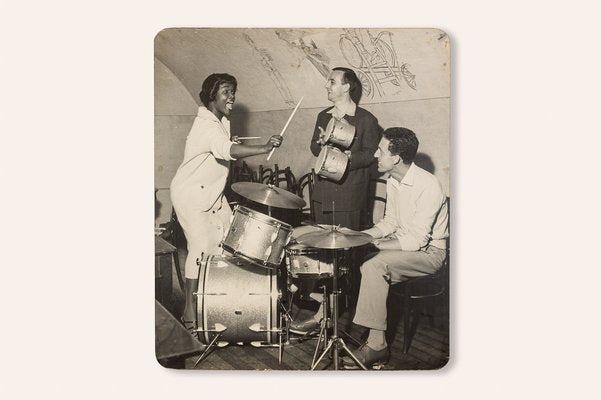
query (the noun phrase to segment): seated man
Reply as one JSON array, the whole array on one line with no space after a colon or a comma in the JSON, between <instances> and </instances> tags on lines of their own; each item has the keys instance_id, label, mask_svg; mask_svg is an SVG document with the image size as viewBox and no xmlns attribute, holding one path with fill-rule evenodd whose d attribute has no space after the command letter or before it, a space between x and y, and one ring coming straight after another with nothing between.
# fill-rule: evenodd
<instances>
[{"instance_id":1,"label":"seated man","mask_svg":"<svg viewBox=\"0 0 601 400\"><path fill-rule=\"evenodd\" d=\"M355 355L367 368L375 363L388 361L389 353L385 339L387 316L386 304L390 283L402 281L409 277L422 276L436 272L442 265L446 257L446 240L448 236L448 212L446 196L437 178L413 163L419 143L414 133L407 128L389 128L384 132L375 155L378 159L378 170L387 174L387 203L384 218L373 227L364 231L375 238L374 244L378 250L366 257L361 267L362 276L354 323L371 329L366 343ZM355 366L350 359L344 363Z\"/></svg>"}]
</instances>

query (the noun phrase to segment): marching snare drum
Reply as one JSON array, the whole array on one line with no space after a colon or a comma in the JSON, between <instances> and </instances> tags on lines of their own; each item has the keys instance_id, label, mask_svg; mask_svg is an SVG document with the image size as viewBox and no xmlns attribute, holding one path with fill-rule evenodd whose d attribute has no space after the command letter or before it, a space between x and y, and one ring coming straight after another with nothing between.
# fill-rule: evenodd
<instances>
[{"instance_id":1,"label":"marching snare drum","mask_svg":"<svg viewBox=\"0 0 601 400\"><path fill-rule=\"evenodd\" d=\"M230 343L273 344L277 343L280 321L280 312L279 308L281 297L277 282L277 271L264 268L258 268L248 261L239 257L214 255L201 262L198 284L197 297L197 316L199 336L203 344L209 344L217 333L221 331L220 342Z\"/></svg>"},{"instance_id":2,"label":"marching snare drum","mask_svg":"<svg viewBox=\"0 0 601 400\"><path fill-rule=\"evenodd\" d=\"M322 148L315 165L315 170L317 174L325 178L327 178L337 182L342 178L346 170L348 162L348 155L337 148L327 145Z\"/></svg>"},{"instance_id":3,"label":"marching snare drum","mask_svg":"<svg viewBox=\"0 0 601 400\"><path fill-rule=\"evenodd\" d=\"M333 267L332 256L328 257L326 252L320 249L308 247L301 244L293 244L286 247L286 263L289 274L293 277L297 278L301 277L319 279L319 278L332 276L333 272Z\"/></svg>"},{"instance_id":4,"label":"marching snare drum","mask_svg":"<svg viewBox=\"0 0 601 400\"><path fill-rule=\"evenodd\" d=\"M266 215L242 206L235 206L229 230L225 238L222 243L223 248L236 256L244 257L263 266L271 268L277 268L280 264L284 256L284 250L290 239L292 231L292 227L288 224Z\"/></svg>"},{"instance_id":5,"label":"marching snare drum","mask_svg":"<svg viewBox=\"0 0 601 400\"><path fill-rule=\"evenodd\" d=\"M328 123L324 135L324 143L331 143L339 145L346 149L350 147L354 139L355 135L355 127L343 118L339 119L333 116Z\"/></svg>"}]
</instances>

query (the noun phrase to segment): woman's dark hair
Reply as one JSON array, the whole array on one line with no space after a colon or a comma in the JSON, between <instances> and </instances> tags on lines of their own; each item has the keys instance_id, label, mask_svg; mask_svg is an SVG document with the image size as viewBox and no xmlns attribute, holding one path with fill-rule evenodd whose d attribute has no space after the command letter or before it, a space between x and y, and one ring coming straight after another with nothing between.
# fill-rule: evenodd
<instances>
[{"instance_id":1,"label":"woman's dark hair","mask_svg":"<svg viewBox=\"0 0 601 400\"><path fill-rule=\"evenodd\" d=\"M349 84L350 86L349 93L352 100L355 104L358 104L361 98L362 94L362 86L360 81L354 71L351 69L343 67L336 67L331 70L336 71L343 71L343 84Z\"/></svg>"},{"instance_id":2,"label":"woman's dark hair","mask_svg":"<svg viewBox=\"0 0 601 400\"><path fill-rule=\"evenodd\" d=\"M390 141L388 149L392 155L399 155L402 159L404 164L408 165L412 163L417 153L419 142L414 132L406 128L398 127L387 128L383 133L383 136Z\"/></svg>"},{"instance_id":3,"label":"woman's dark hair","mask_svg":"<svg viewBox=\"0 0 601 400\"><path fill-rule=\"evenodd\" d=\"M235 92L237 88L237 82L236 78L231 75L224 73L216 73L208 76L203 82L201 91L199 94L200 100L206 108L210 102L214 100L221 84L228 83L232 84Z\"/></svg>"}]
</instances>

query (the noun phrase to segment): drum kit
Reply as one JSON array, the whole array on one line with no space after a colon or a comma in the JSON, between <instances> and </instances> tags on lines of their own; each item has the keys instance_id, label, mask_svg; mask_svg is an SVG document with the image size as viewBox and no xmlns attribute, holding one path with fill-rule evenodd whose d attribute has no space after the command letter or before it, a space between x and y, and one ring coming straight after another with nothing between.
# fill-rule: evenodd
<instances>
[{"instance_id":1,"label":"drum kit","mask_svg":"<svg viewBox=\"0 0 601 400\"><path fill-rule=\"evenodd\" d=\"M290 278L306 278L311 279L332 278L332 294L333 301L331 317L326 318L332 331L326 346L325 325L320 333L311 368L315 368L329 351L332 355L335 370L339 367L339 350L343 348L361 368L366 369L348 349L339 334L338 319L338 251L370 243L372 237L363 233L328 225L316 225L317 230L292 239L293 226L272 217L239 205L234 208L229 230L222 242L224 254L205 257L196 261L200 265L197 293L197 305L198 337L203 344L207 345L196 361L196 366L209 355L212 350L232 344L249 344L255 347L277 347L279 351L278 361L281 365L284 345L290 343L289 332L292 297L295 291L291 289ZM292 209L302 208L305 204L303 199L281 188L257 183L240 182L231 186L234 191L244 197L267 206ZM324 344L323 352L316 362L316 355L320 344Z\"/></svg>"}]
</instances>

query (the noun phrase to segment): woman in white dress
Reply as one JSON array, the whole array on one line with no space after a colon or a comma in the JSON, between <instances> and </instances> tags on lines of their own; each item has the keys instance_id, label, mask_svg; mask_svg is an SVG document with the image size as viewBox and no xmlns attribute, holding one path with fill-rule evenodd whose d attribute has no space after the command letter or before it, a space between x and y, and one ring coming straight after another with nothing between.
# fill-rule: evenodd
<instances>
[{"instance_id":1,"label":"woman in white dress","mask_svg":"<svg viewBox=\"0 0 601 400\"><path fill-rule=\"evenodd\" d=\"M221 73L208 76L203 83L200 98L202 103L186 141L184 159L171 183L170 192L173 205L188 242L188 253L185 265L185 305L182 321L190 331L196 328L196 307L193 292L197 291L199 268L195 260L211 254L221 254L220 243L229 228L231 209L223 193L229 172L230 161L249 156L267 153L273 148L281 145L282 137L278 135L271 136L265 145L246 145L230 138L230 124L229 117L234 104L237 85L236 79L230 75Z\"/></svg>"}]
</instances>

